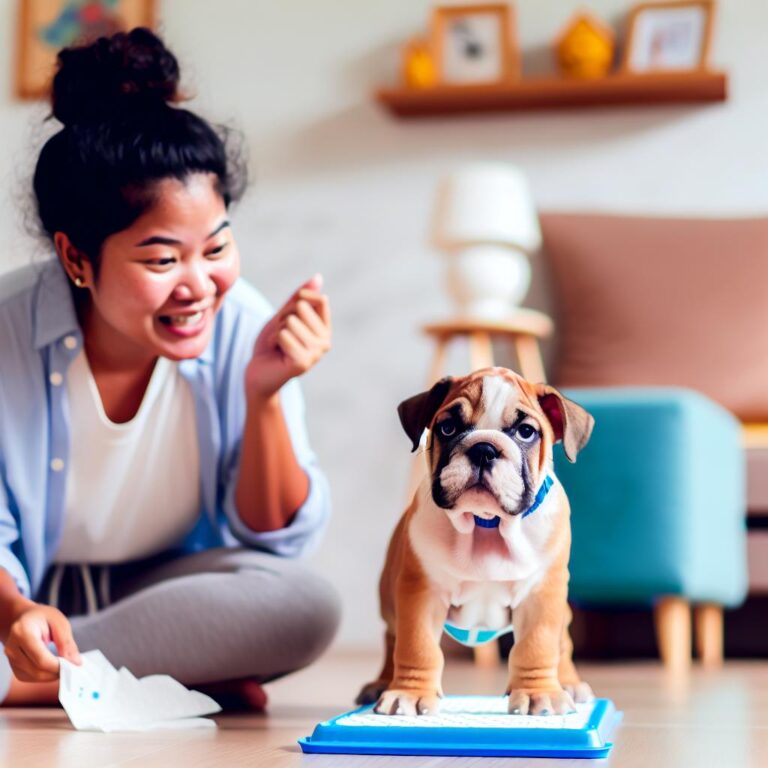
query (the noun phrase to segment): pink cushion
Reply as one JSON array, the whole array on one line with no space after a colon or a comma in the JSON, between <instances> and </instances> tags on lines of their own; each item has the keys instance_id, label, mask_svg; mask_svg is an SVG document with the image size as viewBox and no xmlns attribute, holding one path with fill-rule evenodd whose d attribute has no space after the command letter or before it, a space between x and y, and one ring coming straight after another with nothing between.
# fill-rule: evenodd
<instances>
[{"instance_id":1,"label":"pink cushion","mask_svg":"<svg viewBox=\"0 0 768 768\"><path fill-rule=\"evenodd\" d=\"M690 387L707 395L747 421L768 421L768 218L716 220L549 213L541 216L546 261L553 284L559 345L554 379L559 386L671 385Z\"/></svg>"}]
</instances>

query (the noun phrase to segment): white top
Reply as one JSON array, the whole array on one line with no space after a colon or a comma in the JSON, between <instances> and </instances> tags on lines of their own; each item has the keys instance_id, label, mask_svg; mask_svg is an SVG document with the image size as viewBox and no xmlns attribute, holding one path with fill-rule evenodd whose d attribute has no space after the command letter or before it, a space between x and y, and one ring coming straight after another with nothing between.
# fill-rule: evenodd
<instances>
[{"instance_id":1,"label":"white top","mask_svg":"<svg viewBox=\"0 0 768 768\"><path fill-rule=\"evenodd\" d=\"M179 542L198 520L200 506L200 465L193 396L189 386L174 363L164 358L158 359L138 412L128 423L116 424L107 417L85 354L81 350L70 366L66 381L70 417L71 451L67 477L63 532L55 562L117 563L145 557L158 553Z\"/></svg>"}]
</instances>

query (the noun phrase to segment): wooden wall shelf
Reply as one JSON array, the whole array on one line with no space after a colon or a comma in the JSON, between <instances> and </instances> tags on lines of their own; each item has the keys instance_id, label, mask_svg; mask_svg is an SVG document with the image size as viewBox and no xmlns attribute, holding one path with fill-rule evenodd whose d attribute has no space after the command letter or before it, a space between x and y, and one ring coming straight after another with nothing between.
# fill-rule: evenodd
<instances>
[{"instance_id":1,"label":"wooden wall shelf","mask_svg":"<svg viewBox=\"0 0 768 768\"><path fill-rule=\"evenodd\" d=\"M500 85L454 86L437 86L427 89L417 89L405 87L384 87L376 91L375 97L378 102L395 115L403 118L495 112L566 108L719 102L725 100L727 95L727 75L722 72L703 71L694 73L638 75L617 74L594 80L581 80L562 78L524 78L516 82Z\"/></svg>"}]
</instances>

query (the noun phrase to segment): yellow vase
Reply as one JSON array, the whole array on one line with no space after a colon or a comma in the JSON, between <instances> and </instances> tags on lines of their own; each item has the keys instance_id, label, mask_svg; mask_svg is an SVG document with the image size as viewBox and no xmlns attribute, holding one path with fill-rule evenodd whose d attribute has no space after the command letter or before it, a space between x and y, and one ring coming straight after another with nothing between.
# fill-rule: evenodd
<instances>
[{"instance_id":1,"label":"yellow vase","mask_svg":"<svg viewBox=\"0 0 768 768\"><path fill-rule=\"evenodd\" d=\"M434 85L436 81L435 65L430 50L424 42L412 42L406 46L404 53L404 59L403 74L406 85L413 88L428 88Z\"/></svg>"}]
</instances>

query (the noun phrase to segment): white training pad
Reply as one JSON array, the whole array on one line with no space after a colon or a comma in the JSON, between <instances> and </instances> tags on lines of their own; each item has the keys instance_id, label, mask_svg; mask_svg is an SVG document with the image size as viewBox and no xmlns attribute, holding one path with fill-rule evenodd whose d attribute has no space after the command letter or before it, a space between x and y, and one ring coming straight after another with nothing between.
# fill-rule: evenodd
<instances>
[{"instance_id":1,"label":"white training pad","mask_svg":"<svg viewBox=\"0 0 768 768\"><path fill-rule=\"evenodd\" d=\"M547 729L555 730L566 729L580 730L584 728L594 708L593 703L577 704L575 713L564 715L533 716L529 715L512 715L507 712L508 697L456 696L441 700L439 713L432 715L409 716L405 715L382 715L369 712L359 713L351 713L335 720L337 726L398 727L500 728Z\"/></svg>"}]
</instances>

